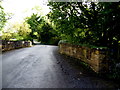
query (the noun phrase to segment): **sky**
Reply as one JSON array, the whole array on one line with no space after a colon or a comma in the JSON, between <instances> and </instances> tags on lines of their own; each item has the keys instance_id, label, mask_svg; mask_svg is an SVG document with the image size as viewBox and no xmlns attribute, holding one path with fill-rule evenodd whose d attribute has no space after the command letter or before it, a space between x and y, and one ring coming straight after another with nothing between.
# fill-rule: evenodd
<instances>
[{"instance_id":1,"label":"sky","mask_svg":"<svg viewBox=\"0 0 120 90\"><path fill-rule=\"evenodd\" d=\"M34 11L34 13L39 12L34 9L31 8L38 7L39 6L41 8L40 13L41 11L43 16L44 15L48 13L50 11L48 6L46 4L47 0L3 0L2 4L2 8L3 7L5 12L8 13L12 13L13 14L12 17L8 22L11 23L19 22L23 21L25 17L30 16L31 16Z\"/></svg>"}]
</instances>

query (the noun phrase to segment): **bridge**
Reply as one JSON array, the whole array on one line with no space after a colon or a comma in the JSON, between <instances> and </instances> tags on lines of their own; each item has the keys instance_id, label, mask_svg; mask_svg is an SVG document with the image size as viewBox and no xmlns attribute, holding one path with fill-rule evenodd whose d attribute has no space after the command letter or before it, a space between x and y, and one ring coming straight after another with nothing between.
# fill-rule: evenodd
<instances>
[{"instance_id":1,"label":"bridge","mask_svg":"<svg viewBox=\"0 0 120 90\"><path fill-rule=\"evenodd\" d=\"M58 53L58 46L42 45L36 45L32 47L23 48L9 51L3 53L2 56L2 66L3 70L2 73L3 83L2 81L3 88L114 88L115 86L116 85L111 82L107 81L97 77L89 72L83 67L79 65L79 66L73 64L68 56L67 59L65 56Z\"/></svg>"}]
</instances>

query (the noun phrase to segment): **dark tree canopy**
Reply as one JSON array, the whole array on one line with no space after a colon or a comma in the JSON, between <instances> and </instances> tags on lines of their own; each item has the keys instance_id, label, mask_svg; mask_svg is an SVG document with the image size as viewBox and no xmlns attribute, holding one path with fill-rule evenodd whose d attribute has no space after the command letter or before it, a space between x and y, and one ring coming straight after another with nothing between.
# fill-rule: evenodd
<instances>
[{"instance_id":1,"label":"dark tree canopy","mask_svg":"<svg viewBox=\"0 0 120 90\"><path fill-rule=\"evenodd\" d=\"M26 20L28 24L29 24L32 31L30 34L30 39L32 40L37 38L37 40L41 42L43 44L53 44L57 45L59 38L58 39L57 35L55 31L49 23L45 21L44 17L42 17L36 14L31 15L33 16L27 18L27 20ZM38 33L36 35L33 33Z\"/></svg>"},{"instance_id":2,"label":"dark tree canopy","mask_svg":"<svg viewBox=\"0 0 120 90\"><path fill-rule=\"evenodd\" d=\"M96 3L92 2L88 3L76 2L49 2L48 6L50 6L51 10L51 11L48 15L48 16L51 20L51 21L55 23L57 31L58 31L61 38L66 40L72 43L82 43L95 45L102 46L111 46L117 44L120 40L120 33L119 29L120 25L120 3L115 3L111 2L107 3Z\"/></svg>"}]
</instances>

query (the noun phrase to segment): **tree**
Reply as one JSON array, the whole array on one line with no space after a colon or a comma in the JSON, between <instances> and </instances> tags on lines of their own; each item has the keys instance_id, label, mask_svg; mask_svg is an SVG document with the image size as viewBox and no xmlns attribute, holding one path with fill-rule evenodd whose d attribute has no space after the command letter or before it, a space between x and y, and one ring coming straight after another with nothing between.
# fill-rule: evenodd
<instances>
[{"instance_id":1,"label":"tree","mask_svg":"<svg viewBox=\"0 0 120 90\"><path fill-rule=\"evenodd\" d=\"M48 23L44 22L43 22L40 28L41 28L41 30L39 34L40 35L40 39L41 43L48 44L53 44L57 45L59 38L56 38L59 36L56 35L54 30Z\"/></svg>"},{"instance_id":2,"label":"tree","mask_svg":"<svg viewBox=\"0 0 120 90\"><path fill-rule=\"evenodd\" d=\"M119 22L120 18L120 11L119 13L120 9L120 3L114 3L110 2L112 3L99 3L99 6L102 7L101 13L101 17L99 19L101 25L102 35L100 41L102 43L107 46L115 46L116 48L116 44L117 46L120 40L120 30L118 29L120 25L120 20Z\"/></svg>"},{"instance_id":3,"label":"tree","mask_svg":"<svg viewBox=\"0 0 120 90\"><path fill-rule=\"evenodd\" d=\"M44 44L56 44L57 41L58 43L58 39L54 29L52 27L44 18L45 17L42 17L36 14L31 15L33 16L27 18L26 21L30 26L30 27L32 31L30 35L31 38L32 36L31 40L34 41L32 40L37 38L37 40ZM35 33L37 34L34 34Z\"/></svg>"},{"instance_id":4,"label":"tree","mask_svg":"<svg viewBox=\"0 0 120 90\"><path fill-rule=\"evenodd\" d=\"M0 0L0 31L1 31L5 24L6 20L5 15L6 17L5 11L4 13L4 9L1 5L2 2Z\"/></svg>"},{"instance_id":5,"label":"tree","mask_svg":"<svg viewBox=\"0 0 120 90\"><path fill-rule=\"evenodd\" d=\"M32 17L28 17L27 16L26 21L30 26L31 31L32 30L29 36L31 41L32 41L33 44L33 39L36 39L37 37L38 36L33 33L40 31L39 30L39 25L43 19L42 20L41 16L37 16L39 15L32 13L34 14L30 16ZM39 36L38 37L39 39Z\"/></svg>"},{"instance_id":6,"label":"tree","mask_svg":"<svg viewBox=\"0 0 120 90\"><path fill-rule=\"evenodd\" d=\"M65 39L71 43L78 43L76 44L82 43L95 45L100 46L105 46L110 47L115 45L115 41L117 44L120 40L120 34L118 29L117 29L120 25L120 21L119 23L120 17L120 4L118 3L111 3L113 2L105 3L100 3L102 2L97 3L91 2L87 3L77 2L49 2L48 6L50 6L51 11L48 15L49 19L56 25L56 28L58 32L59 36L61 36L62 39Z\"/></svg>"},{"instance_id":7,"label":"tree","mask_svg":"<svg viewBox=\"0 0 120 90\"><path fill-rule=\"evenodd\" d=\"M2 31L3 35L2 33L2 39L5 40L15 39L18 40L29 40L29 37L28 37L31 31L32 30L28 27L30 27L29 24L28 24L25 22L21 23L16 23L12 25L8 28L7 29L3 29Z\"/></svg>"}]
</instances>

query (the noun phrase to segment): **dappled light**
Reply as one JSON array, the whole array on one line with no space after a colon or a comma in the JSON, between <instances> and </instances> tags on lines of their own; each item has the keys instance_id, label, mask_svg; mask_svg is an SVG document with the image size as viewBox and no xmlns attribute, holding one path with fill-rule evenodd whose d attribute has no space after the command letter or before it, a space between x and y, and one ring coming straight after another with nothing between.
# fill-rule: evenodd
<instances>
[{"instance_id":1,"label":"dappled light","mask_svg":"<svg viewBox=\"0 0 120 90\"><path fill-rule=\"evenodd\" d=\"M68 88L98 88L102 87L107 88L105 87L111 88L120 87L120 29L120 2L101 2L97 1L89 2L88 1L84 2L60 2L45 0L2 0L0 3L0 37L2 42L0 46L3 53L4 65L9 65L10 67L5 68L4 77L6 78L3 83L4 88L15 88L19 87L26 88L30 87L41 88L39 87L45 88L45 86L49 88L61 88L59 87ZM15 77L17 77L11 83L10 85L10 81ZM103 81L106 85L101 85ZM17 66L18 63L18 67L15 69L13 68ZM12 71L14 72L8 72L9 70ZM6 58L9 56L11 58ZM66 79L64 83L64 78ZM88 77L88 80L85 78ZM106 80L111 82L104 81ZM61 79L60 81L59 76Z\"/></svg>"}]
</instances>

